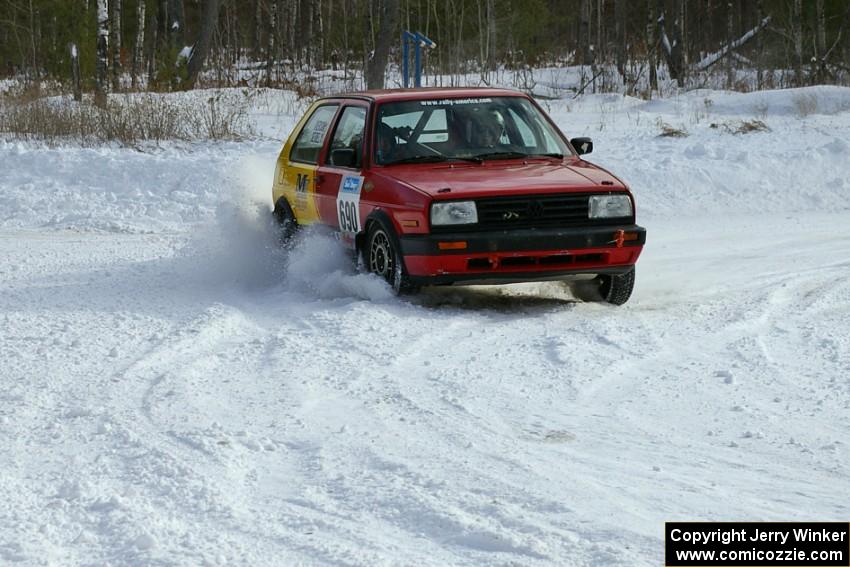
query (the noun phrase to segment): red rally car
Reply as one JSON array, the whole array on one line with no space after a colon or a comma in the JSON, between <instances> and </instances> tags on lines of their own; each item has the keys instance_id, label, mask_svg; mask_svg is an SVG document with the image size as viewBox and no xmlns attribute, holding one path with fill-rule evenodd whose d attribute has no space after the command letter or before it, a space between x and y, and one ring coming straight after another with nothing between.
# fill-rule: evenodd
<instances>
[{"instance_id":1,"label":"red rally car","mask_svg":"<svg viewBox=\"0 0 850 567\"><path fill-rule=\"evenodd\" d=\"M616 304L626 303L633 289L636 263L645 242L645 229L635 224L634 197L621 179L581 158L594 148L589 138L567 139L532 98L516 91L486 88L422 89L368 91L323 98L313 103L293 131L278 158L273 189L274 216L285 240L300 226L321 225L338 233L342 241L362 255L365 267L387 280L396 292L411 291L422 285L485 284L554 280L581 280L583 288L592 290L594 298Z\"/></svg>"}]
</instances>

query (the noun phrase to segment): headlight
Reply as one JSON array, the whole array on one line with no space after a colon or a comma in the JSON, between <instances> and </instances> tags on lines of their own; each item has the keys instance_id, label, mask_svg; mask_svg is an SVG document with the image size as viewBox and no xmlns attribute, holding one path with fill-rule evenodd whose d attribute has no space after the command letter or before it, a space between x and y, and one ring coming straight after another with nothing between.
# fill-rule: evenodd
<instances>
[{"instance_id":1,"label":"headlight","mask_svg":"<svg viewBox=\"0 0 850 567\"><path fill-rule=\"evenodd\" d=\"M449 225L470 224L478 222L477 211L476 206L474 201L451 201L434 203L431 208L431 225Z\"/></svg>"},{"instance_id":2,"label":"headlight","mask_svg":"<svg viewBox=\"0 0 850 567\"><path fill-rule=\"evenodd\" d=\"M631 217L633 213L631 201L628 195L619 194L617 195L606 195L590 196L589 201L589 218L603 218L626 217Z\"/></svg>"}]
</instances>

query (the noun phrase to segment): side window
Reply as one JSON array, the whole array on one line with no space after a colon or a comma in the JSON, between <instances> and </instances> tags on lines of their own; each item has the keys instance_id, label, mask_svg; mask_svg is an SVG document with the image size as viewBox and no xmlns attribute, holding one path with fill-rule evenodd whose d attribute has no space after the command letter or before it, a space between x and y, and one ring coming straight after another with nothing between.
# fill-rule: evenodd
<instances>
[{"instance_id":1,"label":"side window","mask_svg":"<svg viewBox=\"0 0 850 567\"><path fill-rule=\"evenodd\" d=\"M290 160L305 163L316 164L328 129L339 105L325 105L317 108L309 118L293 144L290 154Z\"/></svg>"},{"instance_id":2,"label":"side window","mask_svg":"<svg viewBox=\"0 0 850 567\"><path fill-rule=\"evenodd\" d=\"M366 108L358 106L349 106L344 108L335 130L330 146L331 154L328 158L331 165L359 168L362 161L363 134L366 120ZM343 156L343 161L336 163L333 151L340 149L353 149L353 156Z\"/></svg>"},{"instance_id":3,"label":"side window","mask_svg":"<svg viewBox=\"0 0 850 567\"><path fill-rule=\"evenodd\" d=\"M436 143L448 141L448 129L445 109L434 109L430 117L417 141L420 143Z\"/></svg>"},{"instance_id":4,"label":"side window","mask_svg":"<svg viewBox=\"0 0 850 567\"><path fill-rule=\"evenodd\" d=\"M515 112L514 109L509 109L509 114L522 140L522 145L527 148L533 148L538 146L534 133L528 123Z\"/></svg>"},{"instance_id":5,"label":"side window","mask_svg":"<svg viewBox=\"0 0 850 567\"><path fill-rule=\"evenodd\" d=\"M449 139L446 112L442 107L438 109L429 110L427 120L417 138L414 142L421 144L445 142ZM398 131L409 132L415 130L418 126L423 117L423 111L420 110L387 117L382 117L381 121ZM405 144L409 141L403 137L399 137L397 142L401 145Z\"/></svg>"}]
</instances>

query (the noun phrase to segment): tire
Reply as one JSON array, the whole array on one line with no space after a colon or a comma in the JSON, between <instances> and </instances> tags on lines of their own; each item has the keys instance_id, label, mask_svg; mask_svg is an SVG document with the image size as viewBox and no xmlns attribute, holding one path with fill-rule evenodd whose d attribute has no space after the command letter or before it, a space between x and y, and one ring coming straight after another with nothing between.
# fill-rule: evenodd
<instances>
[{"instance_id":1,"label":"tire","mask_svg":"<svg viewBox=\"0 0 850 567\"><path fill-rule=\"evenodd\" d=\"M570 291L576 298L586 302L605 302L615 305L624 305L629 299L633 290L635 279L635 268L633 267L623 274L612 275L602 274L591 280L583 281L569 282Z\"/></svg>"},{"instance_id":2,"label":"tire","mask_svg":"<svg viewBox=\"0 0 850 567\"><path fill-rule=\"evenodd\" d=\"M367 270L385 279L390 285L396 295L415 293L419 288L410 282L400 253L398 240L394 232L380 219L376 219L370 226L364 251L364 258Z\"/></svg>"},{"instance_id":3,"label":"tire","mask_svg":"<svg viewBox=\"0 0 850 567\"><path fill-rule=\"evenodd\" d=\"M622 274L614 275L604 275L600 276L600 284L599 291L603 300L614 305L623 305L628 301L633 291L635 280L635 269L633 266L630 270Z\"/></svg>"},{"instance_id":4,"label":"tire","mask_svg":"<svg viewBox=\"0 0 850 567\"><path fill-rule=\"evenodd\" d=\"M288 247L292 244L293 238L298 229L298 225L293 212L289 204L285 198L280 198L276 204L273 214L275 222L275 226L280 244L285 247Z\"/></svg>"}]
</instances>

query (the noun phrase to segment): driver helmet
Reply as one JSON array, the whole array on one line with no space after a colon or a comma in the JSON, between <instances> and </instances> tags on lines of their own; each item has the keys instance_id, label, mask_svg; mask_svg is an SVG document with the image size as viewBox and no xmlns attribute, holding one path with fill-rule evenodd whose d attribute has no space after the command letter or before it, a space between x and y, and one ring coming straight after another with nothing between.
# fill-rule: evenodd
<instances>
[{"instance_id":1,"label":"driver helmet","mask_svg":"<svg viewBox=\"0 0 850 567\"><path fill-rule=\"evenodd\" d=\"M392 127L383 122L379 122L376 135L376 153L378 163L384 163L392 159L395 152L397 144L395 132Z\"/></svg>"},{"instance_id":2,"label":"driver helmet","mask_svg":"<svg viewBox=\"0 0 850 567\"><path fill-rule=\"evenodd\" d=\"M477 118L476 131L479 145L486 147L493 147L499 144L499 142L505 130L505 122L500 112L494 109L483 111Z\"/></svg>"}]
</instances>

